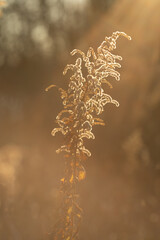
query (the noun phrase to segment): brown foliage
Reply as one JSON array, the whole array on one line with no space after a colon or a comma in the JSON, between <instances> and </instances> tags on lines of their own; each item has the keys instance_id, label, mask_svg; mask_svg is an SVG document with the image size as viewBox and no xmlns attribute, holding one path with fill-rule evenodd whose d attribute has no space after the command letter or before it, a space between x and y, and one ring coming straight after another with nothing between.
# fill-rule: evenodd
<instances>
[{"instance_id":1,"label":"brown foliage","mask_svg":"<svg viewBox=\"0 0 160 240\"><path fill-rule=\"evenodd\" d=\"M67 64L63 72L64 76L69 70L73 71L73 75L70 78L67 91L63 90L62 88L58 88L63 102L64 109L57 115L56 122L59 126L58 128L54 128L52 132L53 137L57 132L61 132L64 136L64 144L56 151L57 153L66 152L65 159L65 175L61 180L62 206L62 214L55 231L55 239L73 240L77 239L81 218L82 209L79 207L78 202L77 186L78 182L84 179L86 174L83 163L86 158L92 156L89 150L85 148L84 142L84 138L91 139L95 138L91 128L95 125L105 125L102 119L95 117L104 111L104 106L109 103L113 103L118 107L120 104L104 91L103 85L107 83L107 86L112 87L111 83L106 78L110 76L119 82L120 78L120 73L115 69L116 67L120 68L121 66L116 60L123 60L120 56L112 54L111 51L116 48L116 41L119 36L123 36L130 40L132 39L123 32L114 32L111 37L105 37L105 39L98 48L96 53L91 46L86 54L80 50L74 49L71 53L72 56L76 54L81 55L76 60L75 64ZM82 63L87 71L86 78L83 73L83 67ZM47 90L56 85L51 85L46 90Z\"/></svg>"}]
</instances>

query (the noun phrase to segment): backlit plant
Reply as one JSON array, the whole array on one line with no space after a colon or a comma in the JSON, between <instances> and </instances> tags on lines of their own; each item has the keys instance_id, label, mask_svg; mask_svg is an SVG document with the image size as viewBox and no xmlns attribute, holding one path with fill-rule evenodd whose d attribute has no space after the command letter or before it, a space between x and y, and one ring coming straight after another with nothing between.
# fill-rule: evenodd
<instances>
[{"instance_id":1,"label":"backlit plant","mask_svg":"<svg viewBox=\"0 0 160 240\"><path fill-rule=\"evenodd\" d=\"M108 87L112 88L111 83L106 79L111 76L118 81L120 80L120 73L115 69L122 67L116 60L122 60L122 57L111 53L116 47L116 41L119 36L123 36L130 40L132 39L123 32L114 32L111 37L105 37L105 39L98 48L96 53L91 46L86 54L80 50L74 49L71 53L72 56L78 54L79 56L76 60L75 64L68 64L65 68L63 74L65 75L68 71L72 71L73 73L69 80L68 87L66 91L62 88L58 88L60 92L63 103L63 110L57 115L56 120L58 127L53 129L52 134L54 137L57 132L61 132L64 136L64 144L55 152L59 153L64 152L65 164L65 172L64 176L61 180L62 203L60 220L57 222L54 237L55 240L74 240L78 239L78 235L80 223L81 222L82 210L78 203L78 196L77 187L79 182L85 178L86 173L83 164L86 159L91 156L90 151L84 146L84 138L90 139L94 139L93 126L98 125L105 125L103 120L98 117L104 110L105 105L109 103L115 104L118 108L119 103L104 91L104 87L105 83ZM46 90L47 90L56 85L51 85Z\"/></svg>"}]
</instances>

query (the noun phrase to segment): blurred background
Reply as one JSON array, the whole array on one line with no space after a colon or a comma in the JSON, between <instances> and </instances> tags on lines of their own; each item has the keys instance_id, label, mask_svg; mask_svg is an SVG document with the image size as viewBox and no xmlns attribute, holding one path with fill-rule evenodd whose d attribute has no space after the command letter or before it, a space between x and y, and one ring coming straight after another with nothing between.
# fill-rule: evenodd
<instances>
[{"instance_id":1,"label":"blurred background","mask_svg":"<svg viewBox=\"0 0 160 240\"><path fill-rule=\"evenodd\" d=\"M112 97L120 102L120 108L108 104L102 117L106 123L106 127L95 127L96 140L87 141L87 147L92 151L92 156L85 164L87 175L86 179L80 184L80 203L84 210L84 214L80 232L80 240L96 240L100 239L117 240L160 240L160 234L160 27L160 0L155 0L23 0L8 0L0 20L0 240L45 240L49 238L58 214L58 203L59 179L63 176L64 164L62 156L55 154L55 150L61 145L62 138L58 134L54 139L49 132L56 126L54 119L62 107L61 99L55 88L46 93L45 88L54 83L66 88L67 82L62 76L62 72L66 64L74 62L75 58L70 56L70 51L76 47L86 52L90 45L96 49L104 39L105 35L110 36L113 31L124 31L133 38L131 42L123 38L118 40L116 53L123 57L120 82L112 81L114 88L108 90Z\"/></svg>"}]
</instances>

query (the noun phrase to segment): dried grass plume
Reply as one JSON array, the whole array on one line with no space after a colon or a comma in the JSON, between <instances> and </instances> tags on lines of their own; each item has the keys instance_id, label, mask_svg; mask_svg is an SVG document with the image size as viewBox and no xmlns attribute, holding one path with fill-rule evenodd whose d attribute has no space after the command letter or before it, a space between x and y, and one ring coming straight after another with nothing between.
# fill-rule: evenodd
<instances>
[{"instance_id":1,"label":"dried grass plume","mask_svg":"<svg viewBox=\"0 0 160 240\"><path fill-rule=\"evenodd\" d=\"M71 53L72 56L78 54L79 56L76 60L75 64L67 64L63 72L64 76L68 71L72 71L73 75L70 77L67 90L58 87L63 104L63 110L57 115L56 120L58 127L53 129L52 134L54 137L57 132L61 132L64 136L64 143L57 151L57 153L64 152L65 162L65 175L61 180L62 205L61 209L60 220L58 221L54 230L54 240L74 240L78 239L78 235L82 212L82 210L78 204L78 199L77 186L78 182L84 179L86 174L83 164L86 159L91 156L91 152L85 147L84 140L85 138L90 139L94 139L93 126L98 125L105 125L103 120L99 116L104 110L106 104L111 103L118 107L119 103L103 90L106 84L109 88L113 88L107 78L111 76L118 82L120 79L120 73L115 69L121 67L120 63L116 61L122 60L122 56L115 55L111 52L116 48L116 41L121 35L131 41L131 37L123 32L117 32L119 31L113 33L111 37L105 37L105 39L98 48L96 53L92 47L90 47L86 54L80 50L74 49ZM47 91L56 85L51 85L45 90Z\"/></svg>"}]
</instances>

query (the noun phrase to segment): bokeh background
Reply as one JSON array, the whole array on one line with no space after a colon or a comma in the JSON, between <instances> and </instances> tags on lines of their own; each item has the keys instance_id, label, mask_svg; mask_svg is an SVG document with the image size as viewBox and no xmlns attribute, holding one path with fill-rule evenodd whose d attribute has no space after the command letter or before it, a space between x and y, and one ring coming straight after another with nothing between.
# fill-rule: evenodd
<instances>
[{"instance_id":1,"label":"bokeh background","mask_svg":"<svg viewBox=\"0 0 160 240\"><path fill-rule=\"evenodd\" d=\"M84 210L84 214L80 232L80 240L96 240L100 239L117 240L160 240L160 234L160 27L160 0L154 0L24 0L7 0L8 6L4 9L0 19L0 240L44 240L49 239L58 215L58 205L59 179L63 176L64 164L62 156L56 155L55 151L61 143L62 139L58 134L54 139L49 132L56 126L54 121L57 114L62 108L60 97L55 88L46 93L45 88L51 84L57 84L64 87L68 84L61 74L66 64L76 61L68 54L72 49L77 48L86 51L89 46L98 47L106 35L110 36L113 31L123 31L133 37L131 42L122 38L118 40L118 46L115 52L123 57L120 82L113 81L114 88L108 91L112 96L120 102L120 108L108 104L102 117L106 123L106 127L95 127L96 139L86 142L93 155L85 164L87 175L86 179L80 184L80 203Z\"/></svg>"}]
</instances>

